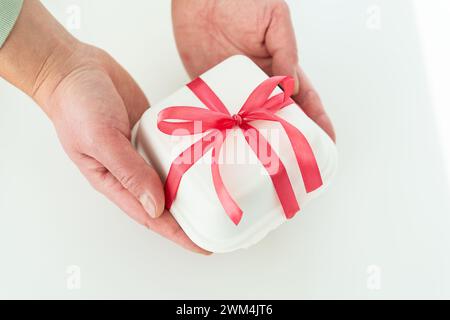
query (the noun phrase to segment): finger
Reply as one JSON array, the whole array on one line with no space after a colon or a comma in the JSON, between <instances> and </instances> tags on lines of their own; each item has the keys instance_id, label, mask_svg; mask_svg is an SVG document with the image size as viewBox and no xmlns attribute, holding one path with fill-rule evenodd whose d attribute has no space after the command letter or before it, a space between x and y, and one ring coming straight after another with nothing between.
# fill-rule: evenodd
<instances>
[{"instance_id":1,"label":"finger","mask_svg":"<svg viewBox=\"0 0 450 320\"><path fill-rule=\"evenodd\" d=\"M211 253L201 248L194 243L192 241L181 228L173 217L169 212L165 212L157 219L149 219L144 216L148 216L142 206L130 192L126 189L109 173L111 177L106 179L114 179L116 182L115 186L110 186L104 189L102 193L106 195L109 199L115 203L125 212L131 217L151 230L170 240L184 248L191 251L202 254L209 254Z\"/></svg>"},{"instance_id":2,"label":"finger","mask_svg":"<svg viewBox=\"0 0 450 320\"><path fill-rule=\"evenodd\" d=\"M97 159L120 183L123 187L127 190L139 201L150 217L155 218L160 216L164 209L164 195L162 183L156 171L149 165L145 161L137 152L133 147L128 139L120 131L113 129L106 129L96 135L93 157Z\"/></svg>"},{"instance_id":3,"label":"finger","mask_svg":"<svg viewBox=\"0 0 450 320\"><path fill-rule=\"evenodd\" d=\"M318 94L304 73L299 66L298 59L298 53L295 34L291 19L288 5L283 1L279 1L274 7L272 14L272 18L266 36L266 43L267 49L272 58L272 75L288 75L293 77L296 83L294 99L311 119L316 122L335 142L335 133L331 121L326 112Z\"/></svg>"},{"instance_id":4,"label":"finger","mask_svg":"<svg viewBox=\"0 0 450 320\"><path fill-rule=\"evenodd\" d=\"M302 69L297 65L297 73L299 84L299 92L293 97L297 104L304 110L305 114L309 117L321 127L330 137L336 143L336 137L334 129L331 121L325 110L325 109L317 92Z\"/></svg>"},{"instance_id":5,"label":"finger","mask_svg":"<svg viewBox=\"0 0 450 320\"><path fill-rule=\"evenodd\" d=\"M209 254L211 253L199 247L190 240L180 227L176 221L169 212L164 213L159 219L149 219L147 212L143 208L141 204L136 200L135 196L122 186L122 185L113 175L96 160L90 157L86 156L78 161L81 171L87 178L93 187L114 203L123 211L133 219L139 223L156 232L183 247L194 252L202 254Z\"/></svg>"},{"instance_id":6,"label":"finger","mask_svg":"<svg viewBox=\"0 0 450 320\"><path fill-rule=\"evenodd\" d=\"M283 1L277 1L272 10L270 23L267 30L265 38L266 47L269 54L272 58L271 75L288 75L296 79L296 68L298 64L298 54L295 35L291 19L288 5ZM298 92L298 80L296 83L296 92Z\"/></svg>"},{"instance_id":7,"label":"finger","mask_svg":"<svg viewBox=\"0 0 450 320\"><path fill-rule=\"evenodd\" d=\"M152 219L147 225L150 229L173 241L183 247L194 252L206 255L210 255L212 253L195 245L182 229L176 221L172 214L169 211L165 210L163 214L157 219Z\"/></svg>"},{"instance_id":8,"label":"finger","mask_svg":"<svg viewBox=\"0 0 450 320\"><path fill-rule=\"evenodd\" d=\"M143 208L142 205L135 206L136 199L129 191L125 189L117 179L99 162L95 159L86 155L77 155L74 160L82 173L94 188L116 204L121 209L133 219L142 225L146 225L151 218Z\"/></svg>"}]
</instances>

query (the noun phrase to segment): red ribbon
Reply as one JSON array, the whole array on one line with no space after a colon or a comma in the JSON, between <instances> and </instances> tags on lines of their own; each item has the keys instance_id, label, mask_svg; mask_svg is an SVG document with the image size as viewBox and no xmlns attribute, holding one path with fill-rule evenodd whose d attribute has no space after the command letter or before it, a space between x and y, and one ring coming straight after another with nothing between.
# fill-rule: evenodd
<instances>
[{"instance_id":1,"label":"red ribbon","mask_svg":"<svg viewBox=\"0 0 450 320\"><path fill-rule=\"evenodd\" d=\"M294 191L284 165L270 145L256 128L249 123L255 120L275 121L281 124L289 139L295 155L307 193L311 192L322 186L322 180L316 160L310 145L304 135L293 125L276 115L277 111L295 102L290 98L294 88L294 81L291 77L277 76L269 78L263 82L253 91L237 114L231 115L223 103L206 83L200 77L188 84L189 89L197 96L207 108L180 106L173 106L162 110L158 115L158 127L161 132L171 135L190 135L202 133L206 133L203 137L180 154L171 165L165 184L166 206L169 210L174 201L183 175L207 152L212 149L212 160L211 167L214 186L219 199L226 213L237 226L244 214L229 193L223 182L218 165L220 152L222 146L230 129L238 126L242 131L246 140L269 174L286 217L291 219L300 209ZM284 92L271 96L275 88L281 84ZM279 164L276 170L271 170L270 162L275 160ZM272 160L268 163L264 157L268 155ZM196 128L196 122L201 122L201 128ZM259 141L256 145L252 141ZM261 150L265 149L265 155Z\"/></svg>"}]
</instances>

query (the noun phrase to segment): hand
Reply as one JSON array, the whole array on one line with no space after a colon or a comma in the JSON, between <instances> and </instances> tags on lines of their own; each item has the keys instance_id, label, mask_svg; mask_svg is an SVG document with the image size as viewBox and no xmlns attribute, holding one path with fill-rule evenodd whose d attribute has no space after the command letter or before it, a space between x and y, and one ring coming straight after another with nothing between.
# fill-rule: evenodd
<instances>
[{"instance_id":1,"label":"hand","mask_svg":"<svg viewBox=\"0 0 450 320\"><path fill-rule=\"evenodd\" d=\"M72 55L72 60L80 61L59 83L53 92L45 101L46 109L55 127L61 142L66 152L95 189L105 195L136 221L187 248L199 252L206 252L195 246L182 230L169 212L164 212L164 196L162 184L157 174L134 149L130 142L131 134L130 130L139 119L149 104L142 91L130 76L107 53L92 47L81 45L77 53ZM72 64L70 59L65 65Z\"/></svg>"},{"instance_id":2,"label":"hand","mask_svg":"<svg viewBox=\"0 0 450 320\"><path fill-rule=\"evenodd\" d=\"M131 129L149 105L148 101L141 90L131 77L116 61L103 51L79 42L68 34L39 3L39 1L25 1L21 15L9 38L0 52L0 74L34 98L53 122L63 147L69 156L93 186L115 203L133 219L188 249L201 253L208 253L195 245L185 234L170 213L164 210L164 196L162 184L157 174L134 149L130 143Z\"/></svg>"},{"instance_id":3,"label":"hand","mask_svg":"<svg viewBox=\"0 0 450 320\"><path fill-rule=\"evenodd\" d=\"M172 0L173 25L178 48L180 55L189 74L192 78L196 77L225 59L236 54L243 54L249 57L269 75L289 75L296 79L296 94L293 99L300 105L307 115L326 131L331 138L335 141L335 135L331 121L327 115L318 95L298 63L296 40L287 4L282 0Z\"/></svg>"}]
</instances>

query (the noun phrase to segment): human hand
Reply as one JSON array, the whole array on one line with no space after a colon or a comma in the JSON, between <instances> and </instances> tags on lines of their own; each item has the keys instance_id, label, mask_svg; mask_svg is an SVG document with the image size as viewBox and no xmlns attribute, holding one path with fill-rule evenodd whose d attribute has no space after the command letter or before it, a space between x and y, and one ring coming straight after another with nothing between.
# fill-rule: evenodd
<instances>
[{"instance_id":1,"label":"human hand","mask_svg":"<svg viewBox=\"0 0 450 320\"><path fill-rule=\"evenodd\" d=\"M162 184L157 173L143 159L130 144L131 129L147 108L149 104L142 91L125 70L103 51L83 44L78 50L65 65L70 65L72 60L76 60L75 67L60 81L50 96L44 100L46 110L55 127L61 142L66 152L95 189L105 195L136 221L187 248L199 252L205 253L188 238L169 212L164 212L164 196Z\"/></svg>"},{"instance_id":2,"label":"human hand","mask_svg":"<svg viewBox=\"0 0 450 320\"><path fill-rule=\"evenodd\" d=\"M318 94L299 65L295 34L293 28L287 4L282 0L172 0L172 6L173 26L179 52L187 71L192 78L196 77L225 59L236 54L243 54L249 57L269 75L291 75L296 81L296 93L294 99L311 119L324 129L333 140L335 140L335 132Z\"/></svg>"},{"instance_id":3,"label":"human hand","mask_svg":"<svg viewBox=\"0 0 450 320\"><path fill-rule=\"evenodd\" d=\"M149 104L144 94L128 73L110 56L102 50L79 42L68 34L48 13L38 1L26 1L20 17L10 37L0 52L0 75L4 77L30 95L42 108L53 123L65 151L96 190L105 195L136 221L170 239L190 250L201 253L208 253L194 244L185 234L170 213L164 210L164 196L162 184L157 174L134 149L130 141L132 128ZM41 56L42 52L48 53Z\"/></svg>"}]
</instances>

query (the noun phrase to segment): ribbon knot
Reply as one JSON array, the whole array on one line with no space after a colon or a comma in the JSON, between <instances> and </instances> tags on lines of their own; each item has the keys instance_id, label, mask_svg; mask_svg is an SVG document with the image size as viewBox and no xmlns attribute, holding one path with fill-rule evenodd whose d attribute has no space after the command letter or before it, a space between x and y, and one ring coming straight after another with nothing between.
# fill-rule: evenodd
<instances>
[{"instance_id":1,"label":"ribbon knot","mask_svg":"<svg viewBox=\"0 0 450 320\"><path fill-rule=\"evenodd\" d=\"M238 114L234 114L232 117L232 118L234 121L236 126L241 127L241 126L243 122L243 118Z\"/></svg>"},{"instance_id":2,"label":"ribbon knot","mask_svg":"<svg viewBox=\"0 0 450 320\"><path fill-rule=\"evenodd\" d=\"M197 78L187 85L188 87L206 107L174 106L163 109L158 115L157 125L161 132L171 135L191 135L204 133L203 137L185 150L175 159L170 168L165 184L165 192L166 206L169 210L175 198L183 175L201 158L210 150L212 158L211 169L214 186L219 199L226 213L237 226L242 218L243 213L228 191L223 182L219 168L219 158L221 149L230 128L237 126L242 131L247 142L269 174L285 215L288 219L294 216L300 209L289 177L283 163L269 143L257 129L249 123L255 120L261 120L277 122L282 126L292 146L307 194L322 186L322 178L313 152L307 140L300 130L276 114L280 110L295 102L290 98L294 89L294 80L290 77L277 76L269 78L260 84L250 95L237 114L231 115L223 103L205 82L201 78ZM280 85L285 91L274 95L274 90ZM273 170L273 160L278 165ZM270 162L267 161L267 154L270 158Z\"/></svg>"}]
</instances>

